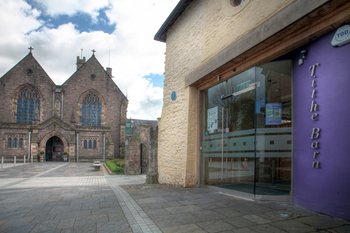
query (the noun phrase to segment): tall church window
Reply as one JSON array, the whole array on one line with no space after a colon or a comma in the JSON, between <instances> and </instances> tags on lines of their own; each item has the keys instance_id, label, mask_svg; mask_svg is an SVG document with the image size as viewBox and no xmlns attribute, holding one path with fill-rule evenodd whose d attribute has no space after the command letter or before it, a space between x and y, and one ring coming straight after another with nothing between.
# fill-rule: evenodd
<instances>
[{"instance_id":1,"label":"tall church window","mask_svg":"<svg viewBox=\"0 0 350 233\"><path fill-rule=\"evenodd\" d=\"M27 87L20 91L17 97L17 109L16 122L19 123L32 123L34 119L35 106L36 107L37 107L39 111L38 112L40 118L40 96L37 91L31 88Z\"/></svg>"},{"instance_id":2,"label":"tall church window","mask_svg":"<svg viewBox=\"0 0 350 233\"><path fill-rule=\"evenodd\" d=\"M98 106L97 121L97 126L101 126L101 120L102 110L102 106L99 102Z\"/></svg>"},{"instance_id":3,"label":"tall church window","mask_svg":"<svg viewBox=\"0 0 350 233\"><path fill-rule=\"evenodd\" d=\"M89 140L89 149L92 149L92 140Z\"/></svg>"},{"instance_id":4,"label":"tall church window","mask_svg":"<svg viewBox=\"0 0 350 233\"><path fill-rule=\"evenodd\" d=\"M32 98L30 101L29 117L29 123L32 123L34 118L34 101Z\"/></svg>"},{"instance_id":5,"label":"tall church window","mask_svg":"<svg viewBox=\"0 0 350 233\"><path fill-rule=\"evenodd\" d=\"M93 149L97 149L97 141L95 140L93 140Z\"/></svg>"},{"instance_id":6,"label":"tall church window","mask_svg":"<svg viewBox=\"0 0 350 233\"><path fill-rule=\"evenodd\" d=\"M82 116L81 123L84 127L85 125L89 126L101 126L102 118L102 105L100 101L100 99L97 95L93 93L89 93L84 97L82 105Z\"/></svg>"},{"instance_id":7,"label":"tall church window","mask_svg":"<svg viewBox=\"0 0 350 233\"><path fill-rule=\"evenodd\" d=\"M87 114L87 125L90 126L91 124L91 105L92 104L88 103Z\"/></svg>"},{"instance_id":8,"label":"tall church window","mask_svg":"<svg viewBox=\"0 0 350 233\"><path fill-rule=\"evenodd\" d=\"M13 143L13 148L17 148L18 140L17 138L14 138Z\"/></svg>"},{"instance_id":9,"label":"tall church window","mask_svg":"<svg viewBox=\"0 0 350 233\"><path fill-rule=\"evenodd\" d=\"M84 140L84 149L87 149L87 140Z\"/></svg>"},{"instance_id":10,"label":"tall church window","mask_svg":"<svg viewBox=\"0 0 350 233\"><path fill-rule=\"evenodd\" d=\"M93 104L92 115L92 125L95 126L96 126L96 104Z\"/></svg>"},{"instance_id":11,"label":"tall church window","mask_svg":"<svg viewBox=\"0 0 350 233\"><path fill-rule=\"evenodd\" d=\"M28 99L24 99L23 108L23 123L28 123Z\"/></svg>"},{"instance_id":12,"label":"tall church window","mask_svg":"<svg viewBox=\"0 0 350 233\"><path fill-rule=\"evenodd\" d=\"M12 138L8 138L8 148L12 148Z\"/></svg>"}]
</instances>

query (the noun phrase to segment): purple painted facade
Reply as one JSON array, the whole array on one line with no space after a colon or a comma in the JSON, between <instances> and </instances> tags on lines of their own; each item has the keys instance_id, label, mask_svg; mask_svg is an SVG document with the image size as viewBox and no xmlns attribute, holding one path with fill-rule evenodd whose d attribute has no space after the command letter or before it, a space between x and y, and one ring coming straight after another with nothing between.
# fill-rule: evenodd
<instances>
[{"instance_id":1,"label":"purple painted facade","mask_svg":"<svg viewBox=\"0 0 350 233\"><path fill-rule=\"evenodd\" d=\"M293 172L293 201L300 206L319 212L350 220L350 109L349 105L350 97L350 44L339 47L332 47L331 42L336 30L327 34L291 53L287 56L293 59L293 99L294 113ZM303 65L298 65L301 50L308 50L307 55ZM311 139L312 130L317 127L321 129L319 138ZM311 77L310 65L319 64L315 71L316 78ZM313 99L318 106L317 112L310 112ZM319 149L311 149L311 143L319 141ZM314 161L320 161L320 168L311 168ZM311 117L313 113L318 113L317 121L313 121ZM319 152L316 158L312 158L315 151ZM314 88L316 90L314 99L312 96ZM312 87L312 80L315 80L315 87Z\"/></svg>"}]
</instances>

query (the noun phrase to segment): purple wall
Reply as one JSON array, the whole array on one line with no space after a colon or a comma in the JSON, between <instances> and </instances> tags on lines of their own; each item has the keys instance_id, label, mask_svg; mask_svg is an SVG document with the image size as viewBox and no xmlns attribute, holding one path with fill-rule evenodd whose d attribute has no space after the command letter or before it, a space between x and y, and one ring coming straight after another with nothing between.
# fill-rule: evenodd
<instances>
[{"instance_id":1,"label":"purple wall","mask_svg":"<svg viewBox=\"0 0 350 233\"><path fill-rule=\"evenodd\" d=\"M350 102L350 44L339 47L331 47L331 41L336 30L327 34L287 55L293 59L293 95L294 117L293 186L293 201L302 207L345 219L350 220ZM318 105L318 117L317 121L312 121L310 109L312 100ZM304 49L308 51L304 64L299 66L300 51ZM321 128L320 137L316 139L311 139L313 127ZM311 72L308 68L316 63L320 64L315 73L316 78L310 77ZM319 141L319 150L312 149L310 144L314 141ZM313 161L320 161L320 168L312 168ZM316 88L316 97L312 99L312 90ZM317 158L313 158L314 151L319 151ZM311 86L313 80L317 81L315 87Z\"/></svg>"}]
</instances>

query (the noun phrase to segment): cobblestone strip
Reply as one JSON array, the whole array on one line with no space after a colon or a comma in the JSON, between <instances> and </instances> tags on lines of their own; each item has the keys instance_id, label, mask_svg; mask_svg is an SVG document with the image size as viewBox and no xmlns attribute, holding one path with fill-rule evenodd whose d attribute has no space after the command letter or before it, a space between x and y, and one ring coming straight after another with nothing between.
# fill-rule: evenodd
<instances>
[{"instance_id":1,"label":"cobblestone strip","mask_svg":"<svg viewBox=\"0 0 350 233\"><path fill-rule=\"evenodd\" d=\"M64 166L68 164L69 163L67 163L56 167L49 170L33 176L26 178L20 178L15 180L17 181L10 182L6 183L8 184L0 185L0 189L7 188L11 186L19 184L25 181L29 181L30 180L41 176L42 175L50 172Z\"/></svg>"},{"instance_id":2,"label":"cobblestone strip","mask_svg":"<svg viewBox=\"0 0 350 233\"><path fill-rule=\"evenodd\" d=\"M127 192L119 186L120 184L143 183L146 181L144 179L140 179L135 177L137 179L131 179L127 181L124 181L125 177L123 176L105 176L108 183L115 194L120 205L128 221L130 226L134 232L151 232L160 233L162 232L157 226L141 208Z\"/></svg>"}]
</instances>

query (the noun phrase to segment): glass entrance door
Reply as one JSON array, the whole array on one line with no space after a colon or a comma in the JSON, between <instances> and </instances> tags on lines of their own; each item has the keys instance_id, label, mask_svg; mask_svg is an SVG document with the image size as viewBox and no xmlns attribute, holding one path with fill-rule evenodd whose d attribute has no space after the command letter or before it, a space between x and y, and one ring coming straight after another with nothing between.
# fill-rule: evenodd
<instances>
[{"instance_id":1,"label":"glass entrance door","mask_svg":"<svg viewBox=\"0 0 350 233\"><path fill-rule=\"evenodd\" d=\"M202 103L201 114L202 118L201 129L202 134L201 169L202 184L216 186L236 191L242 193L247 197L254 198L254 195L289 195L291 176L291 136L291 61L268 63L248 70L229 79L203 92L201 97Z\"/></svg>"}]
</instances>

